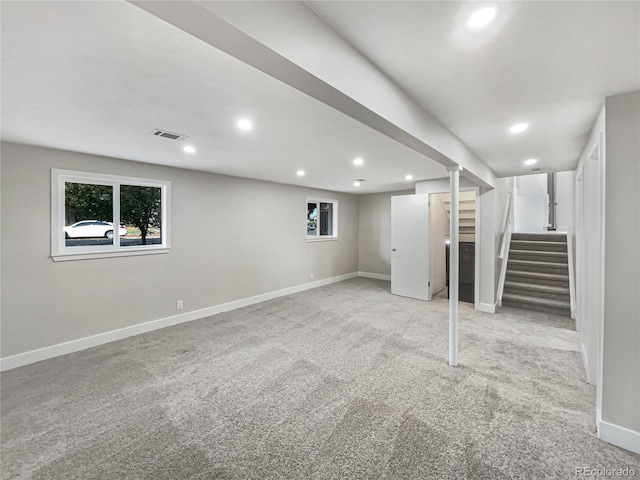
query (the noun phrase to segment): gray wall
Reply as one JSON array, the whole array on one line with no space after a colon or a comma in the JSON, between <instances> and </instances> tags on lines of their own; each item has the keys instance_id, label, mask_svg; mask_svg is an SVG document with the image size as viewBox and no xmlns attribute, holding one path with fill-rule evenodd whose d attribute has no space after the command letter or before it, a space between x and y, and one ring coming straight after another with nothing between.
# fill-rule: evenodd
<instances>
[{"instance_id":1,"label":"gray wall","mask_svg":"<svg viewBox=\"0 0 640 480\"><path fill-rule=\"evenodd\" d=\"M640 91L606 98L605 104L606 118L606 174L605 197L605 273L603 351L602 420L640 432L640 244L640 197L637 192L640 181Z\"/></svg>"},{"instance_id":2,"label":"gray wall","mask_svg":"<svg viewBox=\"0 0 640 480\"><path fill-rule=\"evenodd\" d=\"M8 356L145 322L176 315L176 300L183 299L186 312L309 282L310 272L316 280L358 271L358 200L356 196L113 159L77 153L2 143L1 215L2 273L2 357ZM54 263L50 258L50 168L60 168L172 181L172 248L169 254L83 260ZM339 203L339 240L305 243L305 199L306 195L337 199Z\"/></svg>"},{"instance_id":3,"label":"gray wall","mask_svg":"<svg viewBox=\"0 0 640 480\"><path fill-rule=\"evenodd\" d=\"M358 258L360 271L385 275L391 275L391 196L413 194L413 191L398 192L359 195L359 249Z\"/></svg>"}]
</instances>

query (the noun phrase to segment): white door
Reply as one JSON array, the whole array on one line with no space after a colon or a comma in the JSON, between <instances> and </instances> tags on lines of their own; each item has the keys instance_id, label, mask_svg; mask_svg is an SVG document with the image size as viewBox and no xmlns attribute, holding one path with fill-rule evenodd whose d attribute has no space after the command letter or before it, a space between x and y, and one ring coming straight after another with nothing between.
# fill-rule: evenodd
<instances>
[{"instance_id":1,"label":"white door","mask_svg":"<svg viewBox=\"0 0 640 480\"><path fill-rule=\"evenodd\" d=\"M428 194L391 196L391 294L399 295L424 300L430 300L429 278L428 211Z\"/></svg>"}]
</instances>

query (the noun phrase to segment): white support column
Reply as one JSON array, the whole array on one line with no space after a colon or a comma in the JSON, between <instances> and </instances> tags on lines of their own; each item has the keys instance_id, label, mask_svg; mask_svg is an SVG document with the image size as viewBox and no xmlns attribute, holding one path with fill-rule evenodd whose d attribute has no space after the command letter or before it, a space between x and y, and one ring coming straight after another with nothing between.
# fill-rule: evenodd
<instances>
[{"instance_id":1,"label":"white support column","mask_svg":"<svg viewBox=\"0 0 640 480\"><path fill-rule=\"evenodd\" d=\"M450 244L449 267L449 366L458 366L458 309L459 287L459 173L462 168L458 166L448 168L450 175Z\"/></svg>"}]
</instances>

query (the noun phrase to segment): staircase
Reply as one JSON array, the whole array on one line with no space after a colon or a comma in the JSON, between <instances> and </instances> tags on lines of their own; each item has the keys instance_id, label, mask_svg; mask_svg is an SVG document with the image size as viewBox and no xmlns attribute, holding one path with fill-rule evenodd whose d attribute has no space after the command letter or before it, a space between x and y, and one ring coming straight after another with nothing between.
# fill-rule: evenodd
<instances>
[{"instance_id":1,"label":"staircase","mask_svg":"<svg viewBox=\"0 0 640 480\"><path fill-rule=\"evenodd\" d=\"M504 289L502 300L502 305L512 307L555 314L567 317L571 316L568 263L566 234L534 234L512 233Z\"/></svg>"},{"instance_id":2,"label":"staircase","mask_svg":"<svg viewBox=\"0 0 640 480\"><path fill-rule=\"evenodd\" d=\"M471 191L466 191L464 192L459 192L459 242L475 242L475 192ZM450 221L450 193L442 193L440 197L448 219Z\"/></svg>"}]
</instances>

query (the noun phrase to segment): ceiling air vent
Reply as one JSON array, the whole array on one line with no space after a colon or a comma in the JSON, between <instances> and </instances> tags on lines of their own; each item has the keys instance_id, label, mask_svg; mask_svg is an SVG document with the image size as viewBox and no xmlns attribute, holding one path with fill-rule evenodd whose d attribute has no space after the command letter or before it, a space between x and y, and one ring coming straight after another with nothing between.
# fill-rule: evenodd
<instances>
[{"instance_id":1,"label":"ceiling air vent","mask_svg":"<svg viewBox=\"0 0 640 480\"><path fill-rule=\"evenodd\" d=\"M154 136L166 138L172 140L178 141L182 141L189 137L179 134L159 129L155 129L150 132L150 134Z\"/></svg>"}]
</instances>

